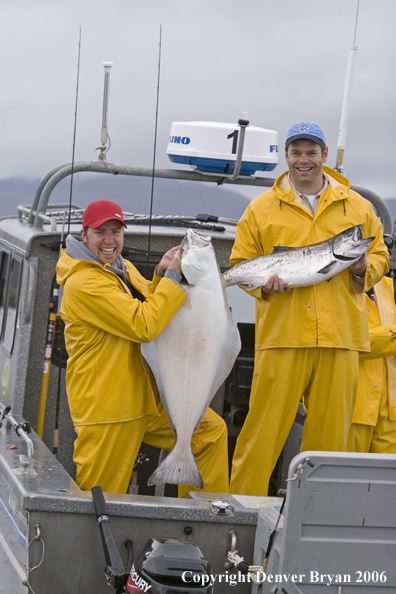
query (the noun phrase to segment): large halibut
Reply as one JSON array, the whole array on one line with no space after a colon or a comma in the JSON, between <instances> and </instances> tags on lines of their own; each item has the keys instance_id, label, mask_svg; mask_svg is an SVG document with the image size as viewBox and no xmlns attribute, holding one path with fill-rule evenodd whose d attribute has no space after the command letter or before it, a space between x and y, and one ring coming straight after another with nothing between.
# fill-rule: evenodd
<instances>
[{"instance_id":1,"label":"large halibut","mask_svg":"<svg viewBox=\"0 0 396 594\"><path fill-rule=\"evenodd\" d=\"M187 300L153 342L141 345L142 353L152 370L171 426L176 435L176 443L171 452L149 479L148 485L161 483L188 484L203 488L203 481L191 449L191 437L204 415L214 395L229 374L241 347L239 332L229 310L224 283L221 276L210 237L204 237L189 229L182 243L182 270L184 278L181 284L187 295Z\"/></svg>"}]
</instances>

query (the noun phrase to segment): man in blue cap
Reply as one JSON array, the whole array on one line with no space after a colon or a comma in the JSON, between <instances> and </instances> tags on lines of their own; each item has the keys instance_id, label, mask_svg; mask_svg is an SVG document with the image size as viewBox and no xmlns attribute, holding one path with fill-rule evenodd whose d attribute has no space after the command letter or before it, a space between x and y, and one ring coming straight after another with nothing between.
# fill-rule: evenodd
<instances>
[{"instance_id":1,"label":"man in blue cap","mask_svg":"<svg viewBox=\"0 0 396 594\"><path fill-rule=\"evenodd\" d=\"M390 267L387 250L382 237L382 227L369 202L352 190L347 179L324 165L329 154L323 130L313 122L299 122L288 131L285 144L285 158L290 170L278 178L273 187L251 202L238 224L230 264L234 265L248 259L271 253L275 246L299 247L321 242L353 226L362 224L363 237L375 236L366 255L330 280L308 287L291 289L277 276L271 277L265 286L249 292L256 298L255 368L250 398L249 412L236 444L231 481L231 493L266 495L270 476L289 433L302 397L307 414L300 450L345 451L355 403L358 379L359 351L370 351L370 346L364 292L380 280Z\"/></svg>"}]
</instances>

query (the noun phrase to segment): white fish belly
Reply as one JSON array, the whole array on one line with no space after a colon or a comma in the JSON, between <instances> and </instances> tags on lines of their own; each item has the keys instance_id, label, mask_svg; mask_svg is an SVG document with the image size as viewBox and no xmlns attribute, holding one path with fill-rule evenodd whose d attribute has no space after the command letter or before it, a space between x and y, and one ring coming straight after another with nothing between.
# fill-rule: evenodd
<instances>
[{"instance_id":1,"label":"white fish belly","mask_svg":"<svg viewBox=\"0 0 396 594\"><path fill-rule=\"evenodd\" d=\"M227 324L227 317L222 288L217 275L217 283L203 282L194 287L187 287L187 300L160 334L155 340L161 375L166 408L172 424L177 432L178 440L185 438L189 441L196 426L206 410L212 396L212 390L217 371Z\"/></svg>"}]
</instances>

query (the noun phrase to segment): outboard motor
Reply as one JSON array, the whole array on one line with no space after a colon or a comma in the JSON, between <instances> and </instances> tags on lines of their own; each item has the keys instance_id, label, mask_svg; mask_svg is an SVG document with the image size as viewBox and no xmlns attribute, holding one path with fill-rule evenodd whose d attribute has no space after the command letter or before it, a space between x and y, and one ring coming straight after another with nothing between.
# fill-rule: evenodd
<instances>
[{"instance_id":1,"label":"outboard motor","mask_svg":"<svg viewBox=\"0 0 396 594\"><path fill-rule=\"evenodd\" d=\"M95 487L91 490L99 524L106 561L105 576L108 582L115 590L117 594L128 592L132 594L188 594L192 592L196 594L213 594L213 585L211 585L212 566L202 553L198 546L193 543L184 540L173 538L150 538L133 565L126 568L123 563L112 532L101 487ZM131 544L129 540L126 544Z\"/></svg>"},{"instance_id":2,"label":"outboard motor","mask_svg":"<svg viewBox=\"0 0 396 594\"><path fill-rule=\"evenodd\" d=\"M127 581L127 591L132 593L169 594L194 592L198 594L211 594L214 587L210 585L212 570L211 564L203 555L198 546L193 543L178 539L168 538L164 539L158 538L151 538L138 556Z\"/></svg>"}]
</instances>

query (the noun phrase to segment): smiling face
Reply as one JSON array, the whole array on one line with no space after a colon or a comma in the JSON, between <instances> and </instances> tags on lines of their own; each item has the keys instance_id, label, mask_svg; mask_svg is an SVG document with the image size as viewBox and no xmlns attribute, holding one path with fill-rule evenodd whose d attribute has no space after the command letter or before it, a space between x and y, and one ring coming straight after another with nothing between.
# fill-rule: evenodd
<instances>
[{"instance_id":1,"label":"smiling face","mask_svg":"<svg viewBox=\"0 0 396 594\"><path fill-rule=\"evenodd\" d=\"M121 222L117 220L108 220L100 226L96 228L91 227L81 230L81 236L87 248L99 259L102 264L108 264L113 265L121 253L123 246L124 235L123 226Z\"/></svg>"},{"instance_id":2,"label":"smiling face","mask_svg":"<svg viewBox=\"0 0 396 594\"><path fill-rule=\"evenodd\" d=\"M293 184L301 193L308 194L316 194L323 188L323 177L322 168L327 159L328 153L328 147L322 150L321 146L310 140L306 139L300 139L291 143L287 148L285 156L286 161L289 166L290 178Z\"/></svg>"}]
</instances>

